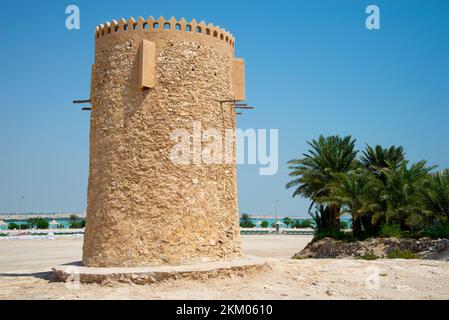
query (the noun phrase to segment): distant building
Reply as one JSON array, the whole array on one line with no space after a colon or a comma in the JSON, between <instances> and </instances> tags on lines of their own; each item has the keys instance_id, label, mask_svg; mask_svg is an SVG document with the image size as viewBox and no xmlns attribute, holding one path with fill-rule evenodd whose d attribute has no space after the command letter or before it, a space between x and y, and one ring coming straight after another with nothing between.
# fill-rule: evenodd
<instances>
[{"instance_id":1,"label":"distant building","mask_svg":"<svg viewBox=\"0 0 449 320\"><path fill-rule=\"evenodd\" d=\"M49 228L52 229L57 229L61 228L62 225L58 222L56 220L52 220L49 224Z\"/></svg>"}]
</instances>

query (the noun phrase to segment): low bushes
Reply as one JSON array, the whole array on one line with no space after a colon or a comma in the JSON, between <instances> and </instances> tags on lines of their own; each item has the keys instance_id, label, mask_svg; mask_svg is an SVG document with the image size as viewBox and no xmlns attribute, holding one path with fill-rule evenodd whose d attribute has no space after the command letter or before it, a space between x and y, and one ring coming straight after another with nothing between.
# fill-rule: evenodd
<instances>
[{"instance_id":1,"label":"low bushes","mask_svg":"<svg viewBox=\"0 0 449 320\"><path fill-rule=\"evenodd\" d=\"M46 219L38 217L39 218L31 218L27 220L27 222L31 227L39 229L48 229L49 227L49 223Z\"/></svg>"},{"instance_id":2,"label":"low bushes","mask_svg":"<svg viewBox=\"0 0 449 320\"><path fill-rule=\"evenodd\" d=\"M267 221L262 221L261 223L261 227L264 228L268 228L269 226L269 222Z\"/></svg>"},{"instance_id":3,"label":"low bushes","mask_svg":"<svg viewBox=\"0 0 449 320\"><path fill-rule=\"evenodd\" d=\"M298 229L303 228L313 228L314 226L312 221L310 220L296 220L293 225L293 227Z\"/></svg>"},{"instance_id":4,"label":"low bushes","mask_svg":"<svg viewBox=\"0 0 449 320\"><path fill-rule=\"evenodd\" d=\"M83 219L81 220L75 221L70 223L69 228L72 229L83 229L85 226L85 220Z\"/></svg>"},{"instance_id":5,"label":"low bushes","mask_svg":"<svg viewBox=\"0 0 449 320\"><path fill-rule=\"evenodd\" d=\"M449 238L449 224L436 224L424 230L424 235L435 239L438 238Z\"/></svg>"},{"instance_id":6,"label":"low bushes","mask_svg":"<svg viewBox=\"0 0 449 320\"><path fill-rule=\"evenodd\" d=\"M402 234L401 229L399 225L383 225L380 230L378 234L382 237L402 237Z\"/></svg>"},{"instance_id":7,"label":"low bushes","mask_svg":"<svg viewBox=\"0 0 449 320\"><path fill-rule=\"evenodd\" d=\"M240 227L245 228L254 228L255 226L250 217L248 214L242 214L242 216L240 220Z\"/></svg>"},{"instance_id":8,"label":"low bushes","mask_svg":"<svg viewBox=\"0 0 449 320\"><path fill-rule=\"evenodd\" d=\"M26 223L20 224L20 225L16 223L9 223L8 228L10 230L25 230L30 229L30 225Z\"/></svg>"},{"instance_id":9,"label":"low bushes","mask_svg":"<svg viewBox=\"0 0 449 320\"><path fill-rule=\"evenodd\" d=\"M346 232L339 231L319 230L315 235L312 241L313 242L315 242L325 238L331 238L337 240L348 242L352 242L357 241L357 238L352 235L354 234Z\"/></svg>"},{"instance_id":10,"label":"low bushes","mask_svg":"<svg viewBox=\"0 0 449 320\"><path fill-rule=\"evenodd\" d=\"M414 253L408 250L394 249L387 253L387 258L390 259L416 259L417 257L418 256Z\"/></svg>"}]
</instances>

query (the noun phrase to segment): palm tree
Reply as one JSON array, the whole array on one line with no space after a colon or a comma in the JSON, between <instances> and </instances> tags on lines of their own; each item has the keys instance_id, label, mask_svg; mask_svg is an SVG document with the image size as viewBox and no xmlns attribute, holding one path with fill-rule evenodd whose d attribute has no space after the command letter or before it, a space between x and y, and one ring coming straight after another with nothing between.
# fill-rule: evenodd
<instances>
[{"instance_id":1,"label":"palm tree","mask_svg":"<svg viewBox=\"0 0 449 320\"><path fill-rule=\"evenodd\" d=\"M283 220L283 222L287 227L294 224L294 221L289 217L284 217Z\"/></svg>"},{"instance_id":2,"label":"palm tree","mask_svg":"<svg viewBox=\"0 0 449 320\"><path fill-rule=\"evenodd\" d=\"M404 150L402 146L398 147L392 146L389 148L383 148L382 146L378 145L374 148L366 144L366 149L362 152L361 161L362 165L374 173L381 175L381 171L383 168L394 167L398 167L405 159L405 155Z\"/></svg>"},{"instance_id":3,"label":"palm tree","mask_svg":"<svg viewBox=\"0 0 449 320\"><path fill-rule=\"evenodd\" d=\"M330 216L329 211L329 207L326 206L322 204L316 204L315 206L315 210L313 213L309 208L309 214L312 218L316 226L317 231L318 230L322 230L328 228L327 226L331 225L330 224L329 220L328 220Z\"/></svg>"},{"instance_id":4,"label":"palm tree","mask_svg":"<svg viewBox=\"0 0 449 320\"><path fill-rule=\"evenodd\" d=\"M322 203L322 198L329 196L329 187L330 183L334 182L337 174L346 172L355 167L355 160L357 153L355 149L355 140L350 136L342 138L337 136L324 137L322 134L318 139L308 143L310 147L307 153L303 154L303 158L291 160L288 164L291 171L289 176L293 178L286 186L287 189L295 187L293 197L300 196L311 199L312 201L309 212L314 205ZM320 225L332 231L338 231L339 227L340 205L333 204L321 212L330 216L326 217L321 217Z\"/></svg>"},{"instance_id":5,"label":"palm tree","mask_svg":"<svg viewBox=\"0 0 449 320\"><path fill-rule=\"evenodd\" d=\"M361 169L357 169L346 173L342 173L338 175L338 180L330 185L330 195L325 199L331 204L335 204L341 206L343 210L342 213L349 213L352 217L352 227L354 236L359 239L363 238L364 232L361 219L363 215L377 207L376 203L371 201L373 193L376 193L379 188L379 181L368 171Z\"/></svg>"},{"instance_id":6,"label":"palm tree","mask_svg":"<svg viewBox=\"0 0 449 320\"><path fill-rule=\"evenodd\" d=\"M387 203L386 217L387 223L399 224L402 231L408 231L415 226L419 225L422 221L424 217L423 212L424 211L421 205L421 197L429 182L430 172L435 166L428 167L426 161L421 161L408 166L408 161L402 161L398 168L390 167L384 171L387 181L382 197Z\"/></svg>"},{"instance_id":7,"label":"palm tree","mask_svg":"<svg viewBox=\"0 0 449 320\"><path fill-rule=\"evenodd\" d=\"M245 213L243 213L241 217L240 227L241 226L243 228L254 228L255 226L251 219L250 215Z\"/></svg>"},{"instance_id":8,"label":"palm tree","mask_svg":"<svg viewBox=\"0 0 449 320\"><path fill-rule=\"evenodd\" d=\"M77 215L73 214L72 213L69 217L69 220L71 224L76 223L79 219L79 217Z\"/></svg>"},{"instance_id":9,"label":"palm tree","mask_svg":"<svg viewBox=\"0 0 449 320\"><path fill-rule=\"evenodd\" d=\"M405 159L405 154L402 146L397 147L393 146L387 148L377 145L374 148L366 144L366 148L363 152L360 160L361 166L365 168L385 186L387 182L387 178L384 171L389 168L393 168L396 169ZM371 195L371 203L377 203L375 210L368 212L361 217L363 225L367 234L374 235L378 235L381 227L385 222L385 213L387 210L387 204L386 200L381 198L380 192L373 192Z\"/></svg>"},{"instance_id":10,"label":"palm tree","mask_svg":"<svg viewBox=\"0 0 449 320\"><path fill-rule=\"evenodd\" d=\"M428 186L422 191L423 202L426 212L430 219L435 218L439 222L443 224L449 222L449 170L447 169L442 172L436 173L430 177Z\"/></svg>"}]
</instances>

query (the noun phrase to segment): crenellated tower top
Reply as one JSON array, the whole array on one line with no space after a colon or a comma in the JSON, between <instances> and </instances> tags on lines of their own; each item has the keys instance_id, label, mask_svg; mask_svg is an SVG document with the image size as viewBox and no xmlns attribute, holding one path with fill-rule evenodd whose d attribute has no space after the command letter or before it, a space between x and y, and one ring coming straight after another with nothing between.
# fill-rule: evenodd
<instances>
[{"instance_id":1,"label":"crenellated tower top","mask_svg":"<svg viewBox=\"0 0 449 320\"><path fill-rule=\"evenodd\" d=\"M188 32L201 34L219 39L229 44L233 48L235 45L235 40L231 33L222 28L215 26L211 23L207 24L204 21L198 22L194 19L189 22L184 19L178 20L173 17L167 20L162 16L155 20L151 15L146 21L143 17L140 17L136 20L132 17L127 21L123 18L118 21L114 20L107 22L96 27L95 34L95 39L100 40L101 38L117 32Z\"/></svg>"}]
</instances>

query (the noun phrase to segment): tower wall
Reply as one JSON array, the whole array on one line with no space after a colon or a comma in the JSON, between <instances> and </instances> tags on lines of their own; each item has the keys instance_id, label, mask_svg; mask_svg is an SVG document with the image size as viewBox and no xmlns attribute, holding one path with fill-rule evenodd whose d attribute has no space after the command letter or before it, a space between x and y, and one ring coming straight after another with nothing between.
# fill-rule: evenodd
<instances>
[{"instance_id":1,"label":"tower wall","mask_svg":"<svg viewBox=\"0 0 449 320\"><path fill-rule=\"evenodd\" d=\"M234 39L227 31L202 23L159 19L154 21L151 17L147 20L141 19L108 23L97 28L95 35L95 63L93 67L91 94L90 171L89 177L87 219L83 253L83 263L90 267L128 267L186 263L240 256L241 251L238 216L236 164L182 165L171 163L170 154L176 142L170 139L173 129L184 129L193 135L193 121L201 122L202 130L217 129L224 135L224 129L235 129L236 123L234 107L218 102L235 99L233 80ZM155 44L154 83L153 88L141 89L141 48L143 39Z\"/></svg>"}]
</instances>

